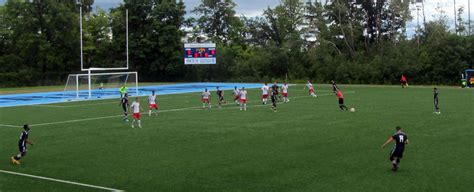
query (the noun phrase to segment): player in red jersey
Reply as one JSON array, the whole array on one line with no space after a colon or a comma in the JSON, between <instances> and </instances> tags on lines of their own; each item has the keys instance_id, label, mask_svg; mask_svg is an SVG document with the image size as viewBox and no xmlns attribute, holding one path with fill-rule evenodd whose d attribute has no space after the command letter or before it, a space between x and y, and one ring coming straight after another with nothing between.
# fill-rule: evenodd
<instances>
[{"instance_id":1,"label":"player in red jersey","mask_svg":"<svg viewBox=\"0 0 474 192\"><path fill-rule=\"evenodd\" d=\"M266 82L261 88L262 92L262 103L264 106L267 102L269 93L269 87Z\"/></svg>"},{"instance_id":2,"label":"player in red jersey","mask_svg":"<svg viewBox=\"0 0 474 192\"><path fill-rule=\"evenodd\" d=\"M210 109L211 109L211 103L209 102L211 94L208 90L207 87L202 93L202 101L203 107L201 108L206 109L206 105L207 103L207 108Z\"/></svg>"},{"instance_id":3,"label":"player in red jersey","mask_svg":"<svg viewBox=\"0 0 474 192\"><path fill-rule=\"evenodd\" d=\"M313 97L317 97L317 93L316 95L313 84L309 81L307 81L307 83L305 87L303 88L307 88L306 87L309 89L309 94Z\"/></svg>"},{"instance_id":4,"label":"player in red jersey","mask_svg":"<svg viewBox=\"0 0 474 192\"><path fill-rule=\"evenodd\" d=\"M402 87L403 88L408 87L407 78L402 74L400 81L400 83Z\"/></svg>"},{"instance_id":5,"label":"player in red jersey","mask_svg":"<svg viewBox=\"0 0 474 192\"><path fill-rule=\"evenodd\" d=\"M338 89L337 94L338 99L339 103L339 106L341 110L346 110L347 112L348 108L348 107L344 105L344 97L340 89Z\"/></svg>"},{"instance_id":6,"label":"player in red jersey","mask_svg":"<svg viewBox=\"0 0 474 192\"><path fill-rule=\"evenodd\" d=\"M155 114L158 115L158 108L156 102L156 95L154 90L153 90L151 95L148 97L149 105L149 116L151 116L153 108L155 110Z\"/></svg>"},{"instance_id":7,"label":"player in red jersey","mask_svg":"<svg viewBox=\"0 0 474 192\"><path fill-rule=\"evenodd\" d=\"M290 101L288 98L288 86L285 82L282 87L281 86L283 98L283 102L286 103Z\"/></svg>"},{"instance_id":8,"label":"player in red jersey","mask_svg":"<svg viewBox=\"0 0 474 192\"><path fill-rule=\"evenodd\" d=\"M132 128L135 128L135 122L137 122L138 127L141 128L142 128L141 123L141 113L140 113L142 109L140 106L139 99L139 97L136 97L135 101L129 106L133 109L133 117Z\"/></svg>"},{"instance_id":9,"label":"player in red jersey","mask_svg":"<svg viewBox=\"0 0 474 192\"><path fill-rule=\"evenodd\" d=\"M240 110L242 110L246 111L247 103L247 90L246 92L245 87L242 87L242 88L239 93L240 101Z\"/></svg>"}]
</instances>

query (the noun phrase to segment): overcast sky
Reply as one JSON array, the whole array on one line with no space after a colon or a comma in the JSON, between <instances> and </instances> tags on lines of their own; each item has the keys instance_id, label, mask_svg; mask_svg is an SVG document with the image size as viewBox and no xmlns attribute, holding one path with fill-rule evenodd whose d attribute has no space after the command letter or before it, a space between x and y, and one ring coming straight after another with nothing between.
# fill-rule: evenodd
<instances>
[{"instance_id":1,"label":"overcast sky","mask_svg":"<svg viewBox=\"0 0 474 192\"><path fill-rule=\"evenodd\" d=\"M270 7L274 7L279 4L280 0L233 0L237 4L236 11L238 15L243 15L248 17L257 16L262 14L263 10L270 6ZM439 6L445 13L449 19L451 28L454 28L454 0L425 0L425 13L427 21L433 20L433 15L437 13L436 8ZM94 6L96 6L107 10L111 8L119 5L124 0L95 0ZM411 6L412 14L414 19L408 25L408 32L410 36L413 32L416 26L416 10L415 5ZM468 0L456 0L456 7L458 8L464 6L465 11L463 17L466 22L468 19ZM201 0L184 0L186 7L187 13L199 4ZM474 19L474 0L471 0L471 19ZM7 0L0 0L0 4L2 4ZM423 20L420 16L420 22ZM420 15L421 17L421 10Z\"/></svg>"}]
</instances>

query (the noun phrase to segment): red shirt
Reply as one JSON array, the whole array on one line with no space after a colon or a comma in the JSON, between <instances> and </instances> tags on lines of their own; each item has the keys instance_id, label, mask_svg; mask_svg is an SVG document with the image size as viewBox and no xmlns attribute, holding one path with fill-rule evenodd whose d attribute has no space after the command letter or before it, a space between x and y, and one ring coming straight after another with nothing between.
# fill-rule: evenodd
<instances>
[{"instance_id":1,"label":"red shirt","mask_svg":"<svg viewBox=\"0 0 474 192\"><path fill-rule=\"evenodd\" d=\"M344 98L342 93L343 92L339 91L337 92L337 96L339 99L343 99Z\"/></svg>"},{"instance_id":2,"label":"red shirt","mask_svg":"<svg viewBox=\"0 0 474 192\"><path fill-rule=\"evenodd\" d=\"M402 75L401 80L402 81L406 81L406 77Z\"/></svg>"}]
</instances>

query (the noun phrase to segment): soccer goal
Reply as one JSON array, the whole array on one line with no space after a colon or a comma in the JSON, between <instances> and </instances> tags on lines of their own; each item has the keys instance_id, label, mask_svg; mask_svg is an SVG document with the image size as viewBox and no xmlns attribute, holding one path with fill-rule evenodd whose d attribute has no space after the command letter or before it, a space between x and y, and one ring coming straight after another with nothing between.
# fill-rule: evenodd
<instances>
[{"instance_id":1,"label":"soccer goal","mask_svg":"<svg viewBox=\"0 0 474 192\"><path fill-rule=\"evenodd\" d=\"M127 87L127 93L131 96L139 96L138 83L138 76L137 72L115 72L93 73L89 69L88 73L78 74L69 74L63 94L63 99L68 100L74 100L98 98L114 98L120 96L119 88L123 86Z\"/></svg>"}]
</instances>

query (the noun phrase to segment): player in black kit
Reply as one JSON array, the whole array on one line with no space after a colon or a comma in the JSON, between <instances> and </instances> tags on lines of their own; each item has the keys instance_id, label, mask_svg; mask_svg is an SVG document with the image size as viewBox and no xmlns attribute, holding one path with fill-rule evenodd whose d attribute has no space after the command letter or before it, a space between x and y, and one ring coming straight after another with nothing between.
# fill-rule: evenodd
<instances>
[{"instance_id":1,"label":"player in black kit","mask_svg":"<svg viewBox=\"0 0 474 192\"><path fill-rule=\"evenodd\" d=\"M436 114L440 114L440 110L438 105L439 103L438 104L439 100L438 101L439 97L439 94L436 87L433 90L434 96L433 94L434 104L435 109L434 113Z\"/></svg>"},{"instance_id":2,"label":"player in black kit","mask_svg":"<svg viewBox=\"0 0 474 192\"><path fill-rule=\"evenodd\" d=\"M381 147L384 148L385 146L393 141L395 141L395 145L393 149L390 154L390 158L389 158L392 163L392 169L393 171L397 171L399 166L400 160L403 156L404 149L406 144L410 143L409 142L407 135L403 132L402 131L400 126L397 126L396 129L397 130L394 135L389 138Z\"/></svg>"},{"instance_id":3,"label":"player in black kit","mask_svg":"<svg viewBox=\"0 0 474 192\"><path fill-rule=\"evenodd\" d=\"M216 89L217 89L216 93L219 99L218 100L219 108L221 108L222 103L226 104L227 103L224 99L224 92L222 90L221 91L217 85Z\"/></svg>"},{"instance_id":4,"label":"player in black kit","mask_svg":"<svg viewBox=\"0 0 474 192\"><path fill-rule=\"evenodd\" d=\"M272 106L272 110L275 112L277 112L277 108L278 94L278 87L275 82L275 84L271 87L271 94Z\"/></svg>"},{"instance_id":5,"label":"player in black kit","mask_svg":"<svg viewBox=\"0 0 474 192\"><path fill-rule=\"evenodd\" d=\"M24 129L21 134L20 137L19 143L18 144L20 153L14 157L11 157L11 160L13 164L15 164L19 165L20 163L20 159L25 156L26 156L27 150L27 144L33 145L33 144L28 138L30 129L28 124L25 124L23 127Z\"/></svg>"},{"instance_id":6,"label":"player in black kit","mask_svg":"<svg viewBox=\"0 0 474 192\"><path fill-rule=\"evenodd\" d=\"M339 89L337 85L334 80L331 80L333 90L334 91L332 92L336 94L338 89Z\"/></svg>"},{"instance_id":7,"label":"player in black kit","mask_svg":"<svg viewBox=\"0 0 474 192\"><path fill-rule=\"evenodd\" d=\"M128 93L125 93L124 96L123 98L122 96L119 106L122 106L123 112L124 113L123 120L127 122L128 122L128 112L129 104L128 97Z\"/></svg>"}]
</instances>

